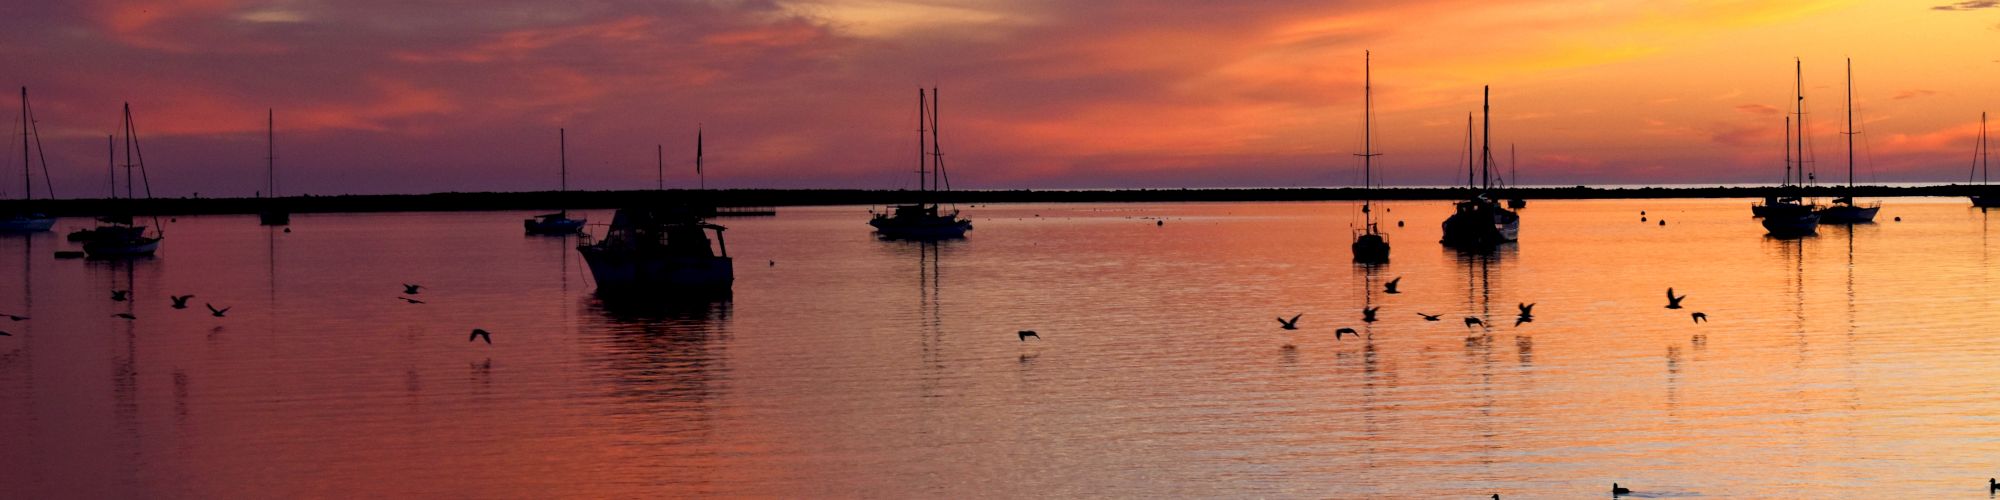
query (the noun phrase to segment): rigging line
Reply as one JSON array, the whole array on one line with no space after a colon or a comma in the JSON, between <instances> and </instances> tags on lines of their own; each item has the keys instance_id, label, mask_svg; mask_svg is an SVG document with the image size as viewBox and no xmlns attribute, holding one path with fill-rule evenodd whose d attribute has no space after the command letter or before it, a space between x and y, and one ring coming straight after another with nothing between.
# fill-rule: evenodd
<instances>
[{"instance_id":1,"label":"rigging line","mask_svg":"<svg viewBox=\"0 0 2000 500\"><path fill-rule=\"evenodd\" d=\"M147 197L150 201L153 196L150 190L150 179L143 158L143 150L136 135L136 124L131 117L129 109L127 107L127 118L128 136L136 156L142 182ZM156 212L151 217L154 223L155 231L160 235L164 236L164 228L159 222L158 216ZM129 181L129 170L128 172L128 183Z\"/></svg>"},{"instance_id":2,"label":"rigging line","mask_svg":"<svg viewBox=\"0 0 2000 500\"><path fill-rule=\"evenodd\" d=\"M34 138L34 146L44 174L43 179L45 183L45 192L48 198L52 200L56 197L53 189L46 158L46 150L42 143L42 138L39 132L38 121L33 114L31 105L24 101L24 108L27 112L29 121L28 128ZM25 188L31 190L31 185Z\"/></svg>"}]
</instances>

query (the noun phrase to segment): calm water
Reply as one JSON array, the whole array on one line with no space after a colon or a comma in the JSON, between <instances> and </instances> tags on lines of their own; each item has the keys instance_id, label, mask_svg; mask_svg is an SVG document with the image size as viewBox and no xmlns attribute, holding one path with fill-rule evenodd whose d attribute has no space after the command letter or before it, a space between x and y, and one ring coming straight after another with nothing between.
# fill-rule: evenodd
<instances>
[{"instance_id":1,"label":"calm water","mask_svg":"<svg viewBox=\"0 0 2000 500\"><path fill-rule=\"evenodd\" d=\"M1879 223L1789 242L1765 238L1742 200L1538 201L1524 212L1523 242L1492 257L1462 257L1435 244L1445 203L1390 203L1394 263L1373 272L1348 263L1352 203L962 206L978 226L968 239L931 245L873 240L863 207L785 209L779 218L723 219L738 275L733 301L696 304L602 304L567 240L521 236L518 213L296 215L291 235L256 226L254 217L180 217L160 257L127 265L53 259L61 234L0 239L0 311L33 318L1 323L0 432L0 497L313 497L418 496L530 498L557 496L999 497L1162 496L1561 498L1602 495L1614 480L1651 496L1940 498L1985 495L1983 479L2000 474L2000 281L2000 224L1958 199L1890 199ZM423 306L399 302L400 283L424 283ZM1516 302L1536 302L1536 321L1515 327ZM1664 310L1666 287L1689 294L1686 310ZM1272 317L1304 312L1300 331L1281 331ZM166 295L192 293L195 309L172 310ZM467 343L472 327L493 331L494 345ZM1360 322L1363 304L1382 306L1380 323ZM1468 314L1497 325L1485 333L1462 326ZM1335 341L1335 327L1359 328L1367 337ZM1370 291L1400 275L1402 295ZM129 287L136 302L112 302L107 291ZM199 303L232 307L225 319L209 316ZM1017 329L1038 329L1043 340L1016 341Z\"/></svg>"}]
</instances>

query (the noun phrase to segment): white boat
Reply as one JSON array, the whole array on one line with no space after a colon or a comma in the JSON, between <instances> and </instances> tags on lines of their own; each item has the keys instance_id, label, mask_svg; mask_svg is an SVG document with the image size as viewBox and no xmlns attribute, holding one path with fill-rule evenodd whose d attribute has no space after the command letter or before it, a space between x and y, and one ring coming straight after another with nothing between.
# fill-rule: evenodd
<instances>
[{"instance_id":1,"label":"white boat","mask_svg":"<svg viewBox=\"0 0 2000 500\"><path fill-rule=\"evenodd\" d=\"M1831 205L1817 211L1820 218L1819 223L1846 225L1872 223L1881 208L1880 203L1866 204L1857 204L1853 198L1854 178L1854 144L1852 86L1851 58L1848 62L1847 81L1847 117L1846 121L1847 155L1848 192L1845 196L1835 199Z\"/></svg>"},{"instance_id":2,"label":"white boat","mask_svg":"<svg viewBox=\"0 0 2000 500\"><path fill-rule=\"evenodd\" d=\"M34 137L39 143L39 135L34 121L32 117L25 85L21 91L22 148L24 189L23 208L33 204L34 181L31 157L30 138ZM31 233L49 231L55 223L55 218L31 210L21 213L11 214L0 219L0 234ZM46 166L45 150L43 162Z\"/></svg>"},{"instance_id":3,"label":"white boat","mask_svg":"<svg viewBox=\"0 0 2000 500\"><path fill-rule=\"evenodd\" d=\"M616 211L606 234L601 240L591 241L591 236L585 233L583 243L577 247L590 270L600 292L669 295L696 295L728 292L733 284L733 260L728 256L722 233L727 228L706 222L682 210L652 209L621 209Z\"/></svg>"},{"instance_id":4,"label":"white boat","mask_svg":"<svg viewBox=\"0 0 2000 500\"><path fill-rule=\"evenodd\" d=\"M1454 206L1455 212L1442 223L1443 236L1441 241L1444 245L1467 250L1488 250L1505 243L1517 241L1519 236L1520 216L1515 212L1507 209L1491 196L1492 187L1490 135L1490 86L1484 90L1485 100L1482 105L1485 135L1479 151L1482 182L1481 191L1466 201L1457 202ZM1467 134L1470 145L1470 123Z\"/></svg>"},{"instance_id":5,"label":"white boat","mask_svg":"<svg viewBox=\"0 0 2000 500\"><path fill-rule=\"evenodd\" d=\"M527 234L536 235L572 235L581 232L586 223L586 219L582 218L570 219L567 215L567 211L563 210L556 213L539 215L522 221ZM561 182L560 192L566 192L566 129L559 129L559 158Z\"/></svg>"},{"instance_id":6,"label":"white boat","mask_svg":"<svg viewBox=\"0 0 2000 500\"><path fill-rule=\"evenodd\" d=\"M1362 206L1363 220L1363 227L1357 231L1350 246L1354 262L1364 264L1384 264L1389 261L1391 246L1384 234L1380 232L1372 208L1372 200L1365 200ZM1356 155L1363 159L1364 181L1364 191L1372 194L1372 158L1380 155L1372 151L1372 55L1364 51L1364 151Z\"/></svg>"},{"instance_id":7,"label":"white boat","mask_svg":"<svg viewBox=\"0 0 2000 500\"><path fill-rule=\"evenodd\" d=\"M163 243L164 235L156 220L153 235L148 235L146 226L135 225L133 217L126 215L99 217L100 225L94 229L71 234L71 240L82 240L84 253L90 258L110 259L152 256ZM124 105L123 128L125 141L128 199L132 198L133 184L132 168L144 169L143 157L138 142L129 103ZM150 199L150 187L148 183L145 190Z\"/></svg>"},{"instance_id":8,"label":"white boat","mask_svg":"<svg viewBox=\"0 0 2000 500\"><path fill-rule=\"evenodd\" d=\"M899 239L934 239L959 238L972 229L971 220L960 217L957 210L944 211L938 204L930 201L933 193L950 189L948 179L942 161L942 152L937 140L937 91L932 88L927 101L924 89L919 89L919 197L917 203L893 206L888 212L871 212L869 223L882 238ZM925 131L930 133L930 148L926 150Z\"/></svg>"}]
</instances>

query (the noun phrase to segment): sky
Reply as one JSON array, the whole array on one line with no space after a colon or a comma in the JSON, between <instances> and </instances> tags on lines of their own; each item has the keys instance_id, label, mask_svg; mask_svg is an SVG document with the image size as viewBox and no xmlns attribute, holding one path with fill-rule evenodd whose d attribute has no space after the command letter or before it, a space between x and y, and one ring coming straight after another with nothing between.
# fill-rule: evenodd
<instances>
[{"instance_id":1,"label":"sky","mask_svg":"<svg viewBox=\"0 0 2000 500\"><path fill-rule=\"evenodd\" d=\"M667 187L692 187L696 129L703 134L707 185L722 188L908 188L916 183L917 88L939 88L942 148L954 187L962 189L1342 186L1361 184L1364 51L1371 54L1377 182L1388 186L1462 183L1467 117L1480 112L1482 86L1490 86L1494 158L1518 165L1517 183L1536 185L1775 183L1784 174L1784 120L1793 103L1795 57L1802 63L1812 163L1822 183L1846 180L1844 59L1853 59L1856 175L1862 183L1967 181L1981 110L2000 112L2000 1L1688 1L886 0L439 0L66 0L0 2L0 85L28 87L57 197L100 197L107 189L106 136L118 130L121 102L131 104L155 196L249 196L264 188L266 110L274 110L281 195L546 190L559 186L558 129L566 129L570 189L649 189L662 154ZM19 108L11 94L0 100L14 137L0 182L8 197L20 197Z\"/></svg>"}]
</instances>

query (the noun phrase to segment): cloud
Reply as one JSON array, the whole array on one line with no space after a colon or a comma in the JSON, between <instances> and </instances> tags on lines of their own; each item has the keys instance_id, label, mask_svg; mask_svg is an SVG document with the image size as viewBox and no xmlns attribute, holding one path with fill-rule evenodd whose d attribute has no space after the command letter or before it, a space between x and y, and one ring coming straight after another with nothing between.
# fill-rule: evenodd
<instances>
[{"instance_id":1,"label":"cloud","mask_svg":"<svg viewBox=\"0 0 2000 500\"><path fill-rule=\"evenodd\" d=\"M1739 111L1749 114L1761 116L1774 116L1779 114L1783 111L1776 107L1763 104L1743 104L1734 107Z\"/></svg>"},{"instance_id":2,"label":"cloud","mask_svg":"<svg viewBox=\"0 0 2000 500\"><path fill-rule=\"evenodd\" d=\"M2000 0L1971 0L1951 4L1935 6L1931 8L1932 10L1947 11L1965 11L1992 8L2000 7Z\"/></svg>"},{"instance_id":3,"label":"cloud","mask_svg":"<svg viewBox=\"0 0 2000 500\"><path fill-rule=\"evenodd\" d=\"M1924 97L1929 97L1938 93L1934 91L1921 89L1913 89L1900 91L1892 97L1895 100L1903 100Z\"/></svg>"}]
</instances>

